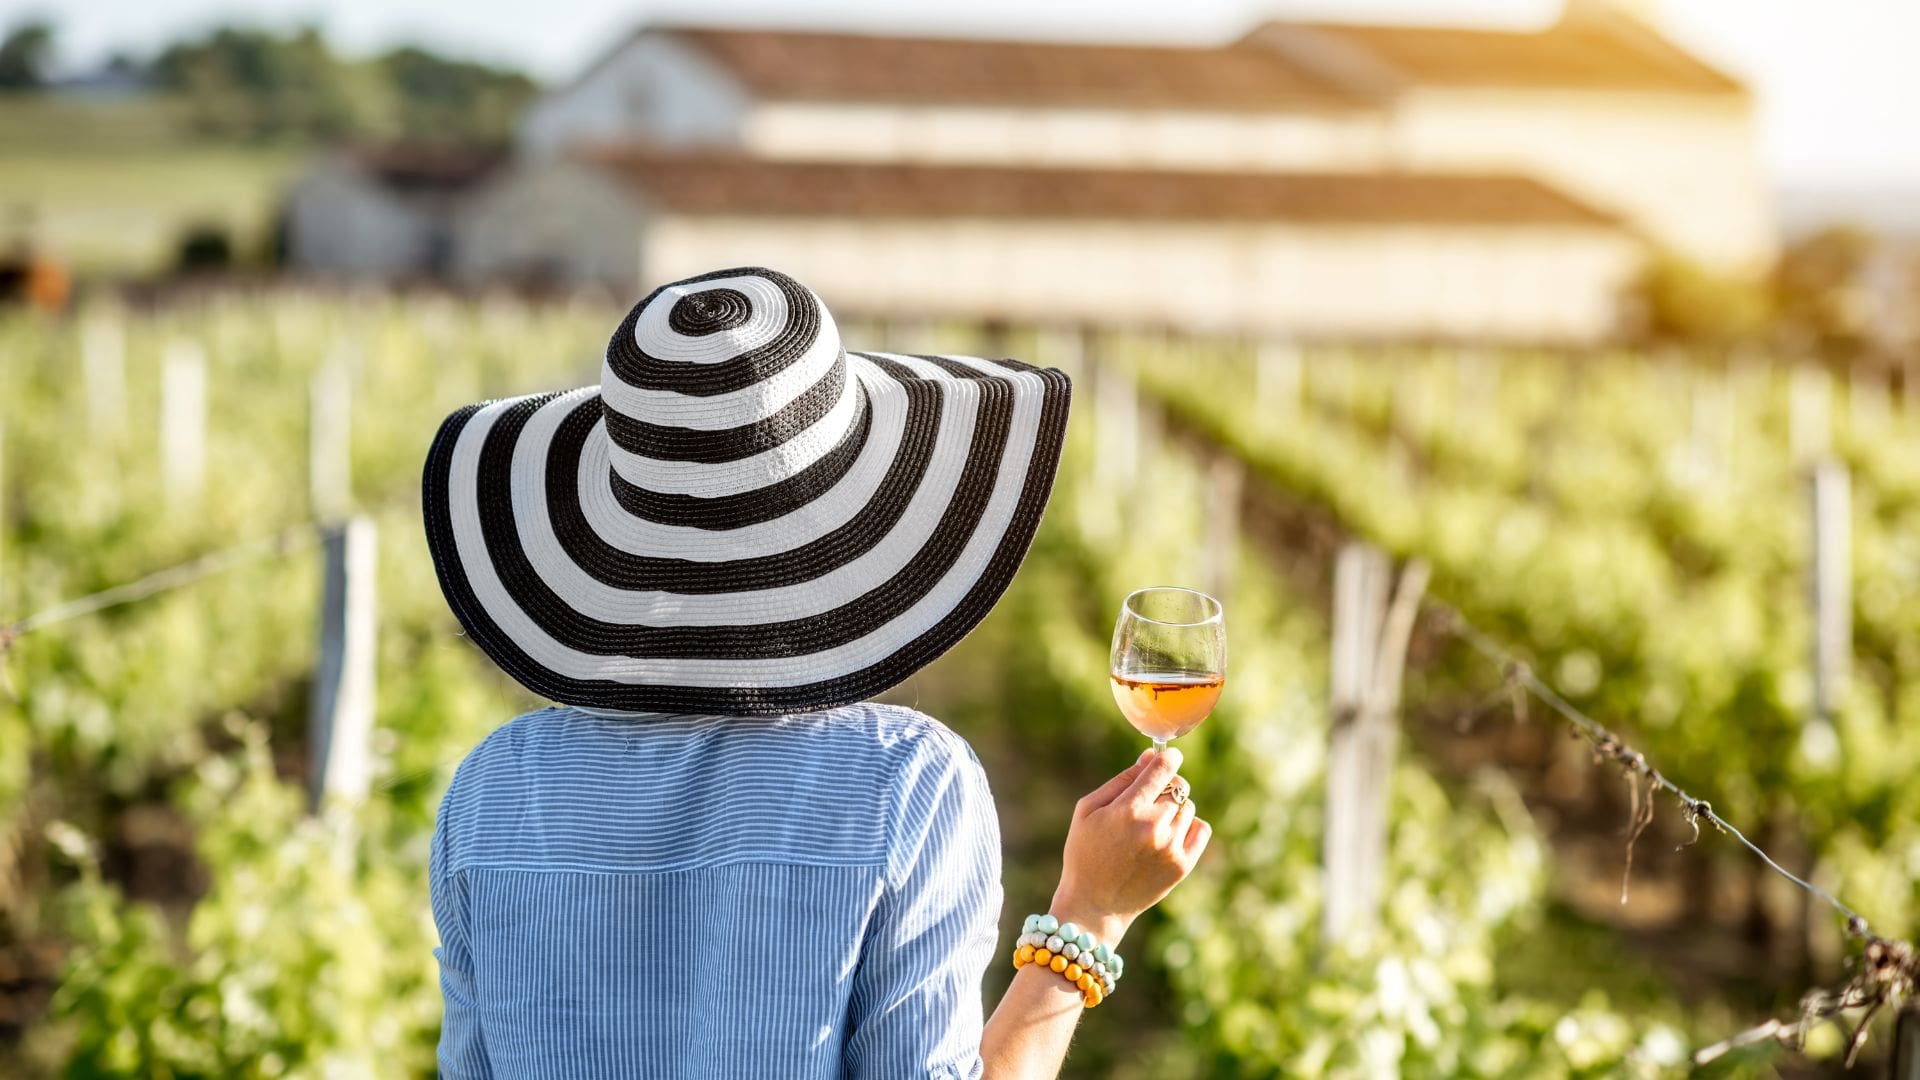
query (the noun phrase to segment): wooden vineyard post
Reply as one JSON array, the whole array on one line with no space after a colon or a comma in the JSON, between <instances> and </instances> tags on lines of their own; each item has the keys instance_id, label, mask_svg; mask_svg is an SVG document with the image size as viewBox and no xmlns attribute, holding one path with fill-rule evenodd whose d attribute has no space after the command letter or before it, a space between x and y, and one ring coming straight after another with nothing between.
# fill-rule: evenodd
<instances>
[{"instance_id":1,"label":"wooden vineyard post","mask_svg":"<svg viewBox=\"0 0 1920 1080\"><path fill-rule=\"evenodd\" d=\"M1503 381L1503 367L1485 352L1476 348L1462 348L1455 353L1453 408L1454 428L1461 433L1470 433L1486 424L1498 403Z\"/></svg>"},{"instance_id":2,"label":"wooden vineyard post","mask_svg":"<svg viewBox=\"0 0 1920 1080\"><path fill-rule=\"evenodd\" d=\"M1323 865L1324 885L1323 936L1330 945L1369 933L1376 924L1385 875L1391 775L1397 734L1397 714L1407 646L1429 575L1425 562L1410 561L1394 586L1392 564L1386 553L1368 544L1349 543L1340 550L1335 567L1330 700L1333 712L1327 771Z\"/></svg>"},{"instance_id":3,"label":"wooden vineyard post","mask_svg":"<svg viewBox=\"0 0 1920 1080\"><path fill-rule=\"evenodd\" d=\"M1142 400L1136 384L1129 380L1134 387L1135 434L1133 454L1134 484L1138 484L1145 476L1148 465L1158 459L1165 437L1166 416L1158 401ZM1138 499L1130 509L1136 525L1140 517L1152 514L1153 499Z\"/></svg>"},{"instance_id":4,"label":"wooden vineyard post","mask_svg":"<svg viewBox=\"0 0 1920 1080\"><path fill-rule=\"evenodd\" d=\"M885 350L892 353L913 355L932 352L936 336L935 329L930 320L919 318L892 317L886 321L884 334Z\"/></svg>"},{"instance_id":5,"label":"wooden vineyard post","mask_svg":"<svg viewBox=\"0 0 1920 1080\"><path fill-rule=\"evenodd\" d=\"M1735 405L1733 389L1727 377L1701 373L1689 380L1690 432L1684 447L1685 480L1702 488L1719 488L1725 486L1735 460Z\"/></svg>"},{"instance_id":6,"label":"wooden vineyard post","mask_svg":"<svg viewBox=\"0 0 1920 1080\"><path fill-rule=\"evenodd\" d=\"M117 315L95 310L84 320L81 337L82 383L86 395L89 434L97 442L109 445L119 445L125 434L125 344L123 327Z\"/></svg>"},{"instance_id":7,"label":"wooden vineyard post","mask_svg":"<svg viewBox=\"0 0 1920 1080\"><path fill-rule=\"evenodd\" d=\"M1205 517L1207 532L1205 555L1206 563L1203 579L1207 592L1225 604L1232 590L1235 557L1240 527L1240 508L1244 483L1244 465L1236 458L1222 453L1214 458L1208 468L1206 479Z\"/></svg>"},{"instance_id":8,"label":"wooden vineyard post","mask_svg":"<svg viewBox=\"0 0 1920 1080\"><path fill-rule=\"evenodd\" d=\"M1729 462L1744 462L1749 459L1752 440L1761 430L1761 422L1774 380L1774 366L1770 357L1758 352L1742 351L1733 356L1727 375L1729 413L1727 455Z\"/></svg>"},{"instance_id":9,"label":"wooden vineyard post","mask_svg":"<svg viewBox=\"0 0 1920 1080\"><path fill-rule=\"evenodd\" d=\"M1920 1005L1910 1003L1898 1013L1895 1024L1894 1043L1890 1073L1891 1080L1920 1080Z\"/></svg>"},{"instance_id":10,"label":"wooden vineyard post","mask_svg":"<svg viewBox=\"0 0 1920 1080\"><path fill-rule=\"evenodd\" d=\"M1084 333L1081 337L1085 400L1090 400L1094 450L1088 470L1092 483L1082 484L1076 509L1083 531L1094 537L1110 540L1118 535L1151 500L1136 498L1134 491L1140 458L1141 415L1137 388L1131 373L1109 359L1103 350L1113 343Z\"/></svg>"},{"instance_id":11,"label":"wooden vineyard post","mask_svg":"<svg viewBox=\"0 0 1920 1080\"><path fill-rule=\"evenodd\" d=\"M351 375L346 364L335 357L314 373L310 383L309 470L311 512L318 521L337 521L350 511L352 497L351 470Z\"/></svg>"},{"instance_id":12,"label":"wooden vineyard post","mask_svg":"<svg viewBox=\"0 0 1920 1080\"><path fill-rule=\"evenodd\" d=\"M1830 729L1835 712L1844 704L1848 684L1852 646L1850 480L1846 467L1830 460L1815 465L1810 480L1812 535L1811 598L1814 622L1812 661L1814 680L1814 722Z\"/></svg>"},{"instance_id":13,"label":"wooden vineyard post","mask_svg":"<svg viewBox=\"0 0 1920 1080\"><path fill-rule=\"evenodd\" d=\"M1789 378L1789 440L1792 459L1797 463L1805 464L1824 458L1831 448L1831 415L1832 379L1830 373L1823 368L1801 363L1791 367Z\"/></svg>"},{"instance_id":14,"label":"wooden vineyard post","mask_svg":"<svg viewBox=\"0 0 1920 1080\"><path fill-rule=\"evenodd\" d=\"M1849 373L1847 407L1849 432L1857 439L1863 439L1885 427L1892 413L1888 376L1885 371L1856 368Z\"/></svg>"},{"instance_id":15,"label":"wooden vineyard post","mask_svg":"<svg viewBox=\"0 0 1920 1080\"><path fill-rule=\"evenodd\" d=\"M1140 410L1137 385L1131 373L1111 361L1102 360L1094 366L1094 424L1096 440L1096 479L1109 496L1118 499L1132 488L1139 470Z\"/></svg>"},{"instance_id":16,"label":"wooden vineyard post","mask_svg":"<svg viewBox=\"0 0 1920 1080\"><path fill-rule=\"evenodd\" d=\"M321 603L319 657L311 695L308 736L310 805L317 808L331 796L354 802L365 796L370 780L369 748L375 702L376 624L376 531L372 520L360 516L326 530L323 548L324 567Z\"/></svg>"},{"instance_id":17,"label":"wooden vineyard post","mask_svg":"<svg viewBox=\"0 0 1920 1080\"><path fill-rule=\"evenodd\" d=\"M1397 448L1406 445L1420 445L1424 443L1432 425L1431 410L1436 397L1430 385L1426 383L1423 370L1417 363L1411 361L1397 366L1391 377L1390 426L1400 436L1390 443Z\"/></svg>"},{"instance_id":18,"label":"wooden vineyard post","mask_svg":"<svg viewBox=\"0 0 1920 1080\"><path fill-rule=\"evenodd\" d=\"M163 363L161 387L161 454L164 489L176 508L188 507L198 501L203 484L206 446L206 356L198 345L182 340L169 345Z\"/></svg>"},{"instance_id":19,"label":"wooden vineyard post","mask_svg":"<svg viewBox=\"0 0 1920 1080\"><path fill-rule=\"evenodd\" d=\"M1037 337L1036 354L1032 362L1040 366L1057 368L1068 374L1075 382L1077 391L1085 371L1085 329L1077 325L1041 329Z\"/></svg>"},{"instance_id":20,"label":"wooden vineyard post","mask_svg":"<svg viewBox=\"0 0 1920 1080\"><path fill-rule=\"evenodd\" d=\"M1270 341L1259 346L1255 360L1255 400L1258 411L1264 417L1284 418L1293 414L1300 406L1303 377L1301 350L1291 341Z\"/></svg>"}]
</instances>

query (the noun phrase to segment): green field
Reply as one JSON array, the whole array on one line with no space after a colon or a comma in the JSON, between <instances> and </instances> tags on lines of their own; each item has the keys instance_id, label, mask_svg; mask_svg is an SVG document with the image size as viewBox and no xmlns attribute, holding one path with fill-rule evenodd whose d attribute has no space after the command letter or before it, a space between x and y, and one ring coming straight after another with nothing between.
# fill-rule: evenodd
<instances>
[{"instance_id":1,"label":"green field","mask_svg":"<svg viewBox=\"0 0 1920 1080\"><path fill-rule=\"evenodd\" d=\"M195 137L179 104L157 98L92 100L22 95L0 96L0 221L9 230L4 239L17 239L22 212L30 214L31 235L43 249L84 277L146 276L167 268L182 230L202 223L226 227L241 251L259 249L284 186L312 153L307 146L283 144L250 145L214 142Z\"/></svg>"},{"instance_id":2,"label":"green field","mask_svg":"<svg viewBox=\"0 0 1920 1080\"><path fill-rule=\"evenodd\" d=\"M1294 380L1259 373L1244 343L1109 336L1076 368L1076 413L1050 511L1017 582L976 635L895 692L966 735L988 770L1004 827L1007 932L1051 890L1071 801L1139 751L1108 695L1105 650L1119 596L1146 582L1203 582L1209 573L1208 471L1224 453L1244 466L1250 508L1231 537L1229 687L1214 718L1182 742L1198 802L1217 830L1201 871L1129 935L1129 986L1088 1019L1065 1076L1141 1080L1299 1076L1583 1077L1668 1075L1694 1049L1791 1008L1808 985L1838 978L1848 947L1824 911L1779 907L1755 862L1720 835L1690 840L1678 808L1666 801L1636 853L1633 905L1619 904L1627 784L1536 711L1510 718L1499 670L1425 623L1410 666L1378 932L1346 943L1321 940L1323 814L1329 721L1326 535L1362 536L1435 566L1434 592L1516 646L1580 705L1628 733L1653 760L1857 905L1885 934L1915 927L1913 770L1920 765L1920 656L1909 643L1920 600L1920 487L1910 479L1920 422L1867 386L1826 396L1834 451L1855 474L1856 690L1818 757L1806 750L1800 476L1786 436L1793 388L1812 376L1780 365L1725 371L1648 359L1335 348L1308 353ZM250 538L307 528L307 394L317 367L339 361L352 373L354 501L380 530L375 790L362 804L308 816L302 788L318 575L310 544L150 599L20 636L0 662L0 1074L131 1077L430 1076L439 1012L424 869L434 809L459 757L490 729L533 703L461 638L436 586L420 533L418 467L439 418L470 401L583 384L618 312L606 304L282 293L205 295L147 310L0 317L0 623ZM158 448L162 357L179 340L205 349L209 392L205 489L197 507L167 497ZM76 365L86 325L118 325L126 340L124 416L101 416ZM1708 1075L1824 1075L1844 1036L1819 1025L1809 1065L1756 1046ZM1099 457L1131 370L1140 390L1138 470L1117 478ZM979 334L951 325L919 348L963 353L987 348ZM1044 336L1016 331L1002 345L1012 355L1063 363ZM1012 971L994 964L990 999Z\"/></svg>"}]
</instances>

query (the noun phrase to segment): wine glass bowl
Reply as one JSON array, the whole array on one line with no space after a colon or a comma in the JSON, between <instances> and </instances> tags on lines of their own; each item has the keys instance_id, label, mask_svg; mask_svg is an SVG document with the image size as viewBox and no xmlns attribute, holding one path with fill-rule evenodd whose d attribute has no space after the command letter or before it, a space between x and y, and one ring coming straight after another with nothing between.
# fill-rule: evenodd
<instances>
[{"instance_id":1,"label":"wine glass bowl","mask_svg":"<svg viewBox=\"0 0 1920 1080\"><path fill-rule=\"evenodd\" d=\"M1195 729L1211 712L1223 687L1226 671L1226 643L1223 609L1219 601L1204 593L1181 587L1151 587L1130 593L1123 602L1113 637L1110 668L1112 690L1116 703L1127 720L1158 747Z\"/></svg>"}]
</instances>

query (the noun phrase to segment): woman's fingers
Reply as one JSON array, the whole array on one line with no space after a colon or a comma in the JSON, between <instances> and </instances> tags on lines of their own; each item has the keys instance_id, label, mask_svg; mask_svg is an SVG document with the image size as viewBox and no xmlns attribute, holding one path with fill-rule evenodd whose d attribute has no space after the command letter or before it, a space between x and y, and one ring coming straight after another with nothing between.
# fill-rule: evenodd
<instances>
[{"instance_id":1,"label":"woman's fingers","mask_svg":"<svg viewBox=\"0 0 1920 1080\"><path fill-rule=\"evenodd\" d=\"M1190 869L1196 864L1210 841L1212 830L1210 823L1198 817L1196 812L1191 819L1183 836L1178 840L1177 845L1184 860L1183 865Z\"/></svg>"},{"instance_id":2,"label":"woman's fingers","mask_svg":"<svg viewBox=\"0 0 1920 1080\"><path fill-rule=\"evenodd\" d=\"M1167 847L1177 858L1184 854L1185 839L1196 816L1195 803L1189 798L1179 804L1173 816L1170 829L1165 834L1168 840Z\"/></svg>"},{"instance_id":3,"label":"woman's fingers","mask_svg":"<svg viewBox=\"0 0 1920 1080\"><path fill-rule=\"evenodd\" d=\"M1148 812L1171 780L1176 775L1183 756L1180 749L1169 747L1154 755L1135 777L1124 795L1138 812Z\"/></svg>"},{"instance_id":4,"label":"woman's fingers","mask_svg":"<svg viewBox=\"0 0 1920 1080\"><path fill-rule=\"evenodd\" d=\"M1074 814L1076 819L1110 804L1127 790L1144 767L1153 750L1149 749L1132 765L1107 781L1093 791L1084 796L1076 803Z\"/></svg>"}]
</instances>

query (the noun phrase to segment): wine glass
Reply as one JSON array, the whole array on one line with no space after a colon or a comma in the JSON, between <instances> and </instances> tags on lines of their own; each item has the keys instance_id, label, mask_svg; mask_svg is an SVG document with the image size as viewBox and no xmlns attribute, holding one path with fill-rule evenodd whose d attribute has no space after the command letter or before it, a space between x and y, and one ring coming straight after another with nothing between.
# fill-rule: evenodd
<instances>
[{"instance_id":1,"label":"wine glass","mask_svg":"<svg viewBox=\"0 0 1920 1080\"><path fill-rule=\"evenodd\" d=\"M1205 593L1181 587L1153 587L1138 590L1125 597L1114 634L1110 662L1113 695L1122 713L1137 730L1150 738L1156 751L1197 727L1211 712L1225 683L1226 641L1222 604Z\"/></svg>"}]
</instances>

